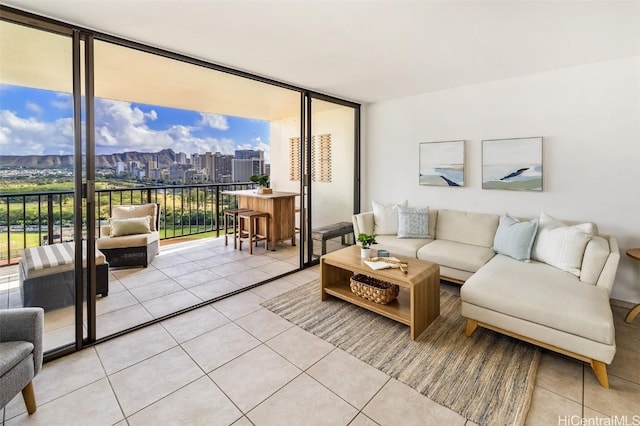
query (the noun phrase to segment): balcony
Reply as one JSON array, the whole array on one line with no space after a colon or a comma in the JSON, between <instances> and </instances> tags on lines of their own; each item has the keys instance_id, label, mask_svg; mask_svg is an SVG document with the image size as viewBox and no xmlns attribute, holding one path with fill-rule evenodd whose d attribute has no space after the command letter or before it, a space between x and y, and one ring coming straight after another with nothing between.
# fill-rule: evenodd
<instances>
[{"instance_id":1,"label":"balcony","mask_svg":"<svg viewBox=\"0 0 640 426\"><path fill-rule=\"evenodd\" d=\"M246 288L267 280L276 280L270 285L285 290L317 278L317 272L305 270L291 277L280 276L299 269L300 259L299 245L293 246L289 243L279 243L276 251L267 251L262 244L250 255L247 249L235 250L232 244L225 246L222 226L222 210L234 206L235 198L221 194L226 189L247 189L250 184L199 185L153 187L97 191L95 203L98 233L100 223L108 218L108 213L114 205L154 201L161 205L161 251L148 268L111 268L109 274L109 295L96 301L97 325L97 337L101 338L229 294L241 292ZM18 270L19 255L24 247L73 239L73 228L66 225L65 211L73 207L73 195L70 191L1 195L2 216L1 229L2 259L5 266L0 267L0 309L21 307ZM74 307L68 307L45 313L45 350L50 350L75 341ZM244 296L250 304L259 300L260 289L256 288ZM340 238L328 242L328 251L341 247ZM233 317L246 307L233 305L228 313ZM38 211L37 217L29 217L28 211ZM21 217L20 221L8 221L10 217Z\"/></svg>"}]
</instances>

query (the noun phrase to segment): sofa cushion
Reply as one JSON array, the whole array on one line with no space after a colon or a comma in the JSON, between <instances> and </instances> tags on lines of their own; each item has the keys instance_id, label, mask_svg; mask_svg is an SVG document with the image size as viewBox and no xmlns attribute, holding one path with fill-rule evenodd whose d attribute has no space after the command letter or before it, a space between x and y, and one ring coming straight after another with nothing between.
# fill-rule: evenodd
<instances>
[{"instance_id":1,"label":"sofa cushion","mask_svg":"<svg viewBox=\"0 0 640 426\"><path fill-rule=\"evenodd\" d=\"M398 206L407 206L407 199L396 204L381 203L374 201L372 203L374 218L374 233L377 235L396 235L398 230Z\"/></svg>"},{"instance_id":2,"label":"sofa cushion","mask_svg":"<svg viewBox=\"0 0 640 426\"><path fill-rule=\"evenodd\" d=\"M465 271L474 272L487 263L491 258L495 256L495 252L490 248L471 245L445 240L434 240L434 241L420 248L417 253L418 259L430 261L438 264Z\"/></svg>"},{"instance_id":3,"label":"sofa cushion","mask_svg":"<svg viewBox=\"0 0 640 426\"><path fill-rule=\"evenodd\" d=\"M465 282L461 289L461 297L464 302L569 333L609 345L614 344L615 336L613 318L606 289L580 283L576 276L540 262L524 263L503 255L498 254Z\"/></svg>"},{"instance_id":4,"label":"sofa cushion","mask_svg":"<svg viewBox=\"0 0 640 426\"><path fill-rule=\"evenodd\" d=\"M157 205L153 202L148 204L136 205L121 205L112 208L111 218L116 219L136 218L139 217L150 216L149 225L151 231L157 231L155 224L155 219L158 213L157 210Z\"/></svg>"},{"instance_id":5,"label":"sofa cushion","mask_svg":"<svg viewBox=\"0 0 640 426\"><path fill-rule=\"evenodd\" d=\"M468 212L440 209L438 213L435 238L438 240L446 240L489 248L493 246L494 237L498 226L499 219L499 215Z\"/></svg>"},{"instance_id":6,"label":"sofa cushion","mask_svg":"<svg viewBox=\"0 0 640 426\"><path fill-rule=\"evenodd\" d=\"M150 216L145 216L143 217L135 217L123 219L110 219L110 237L116 237L130 235L150 233Z\"/></svg>"},{"instance_id":7,"label":"sofa cushion","mask_svg":"<svg viewBox=\"0 0 640 426\"><path fill-rule=\"evenodd\" d=\"M408 256L406 257L416 258L417 251L423 246L432 242L432 239L399 239L394 235L379 235L375 237L377 242L375 246L376 249L385 249L390 252L391 256L395 255Z\"/></svg>"},{"instance_id":8,"label":"sofa cushion","mask_svg":"<svg viewBox=\"0 0 640 426\"><path fill-rule=\"evenodd\" d=\"M506 214L500 217L499 224L494 238L493 249L497 252L511 257L517 260L528 262L530 261L530 256L538 225L538 220L522 222Z\"/></svg>"},{"instance_id":9,"label":"sofa cushion","mask_svg":"<svg viewBox=\"0 0 640 426\"><path fill-rule=\"evenodd\" d=\"M140 234L116 237L110 237L108 236L99 238L96 242L97 248L102 249L124 248L135 247L143 247L148 245L159 239L159 234L157 231L146 234Z\"/></svg>"},{"instance_id":10,"label":"sofa cushion","mask_svg":"<svg viewBox=\"0 0 640 426\"><path fill-rule=\"evenodd\" d=\"M580 272L580 281L590 284L596 285L603 269L609 257L611 249L608 241L606 238L599 236L593 236L586 247Z\"/></svg>"},{"instance_id":11,"label":"sofa cushion","mask_svg":"<svg viewBox=\"0 0 640 426\"><path fill-rule=\"evenodd\" d=\"M429 210L427 206L423 208L399 206L398 211L398 238L417 238L426 239L430 238L429 231Z\"/></svg>"},{"instance_id":12,"label":"sofa cushion","mask_svg":"<svg viewBox=\"0 0 640 426\"><path fill-rule=\"evenodd\" d=\"M75 242L67 242L65 243L57 243L49 245L28 248L24 249L20 263L24 279L29 279L52 275L62 272L70 271L74 269L75 257ZM97 246L95 255L96 265L101 265L107 262L103 253L99 251ZM86 267L86 241L83 241L83 248L82 252L83 258L83 267Z\"/></svg>"},{"instance_id":13,"label":"sofa cushion","mask_svg":"<svg viewBox=\"0 0 640 426\"><path fill-rule=\"evenodd\" d=\"M540 216L537 234L532 251L532 258L550 265L579 277L583 258L586 247L595 232L593 224L589 223L584 223L571 226L567 226L563 223L543 213Z\"/></svg>"}]
</instances>

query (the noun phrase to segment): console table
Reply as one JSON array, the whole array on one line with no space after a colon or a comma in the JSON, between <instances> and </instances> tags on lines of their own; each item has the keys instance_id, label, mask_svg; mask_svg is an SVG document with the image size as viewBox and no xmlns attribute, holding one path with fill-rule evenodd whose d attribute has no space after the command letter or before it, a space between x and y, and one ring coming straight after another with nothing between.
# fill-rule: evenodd
<instances>
[{"instance_id":1,"label":"console table","mask_svg":"<svg viewBox=\"0 0 640 426\"><path fill-rule=\"evenodd\" d=\"M625 319L625 323L632 323L637 315L640 314L640 304L638 304L630 310ZM626 250L626 254L633 259L640 260L640 248L634 248Z\"/></svg>"}]
</instances>

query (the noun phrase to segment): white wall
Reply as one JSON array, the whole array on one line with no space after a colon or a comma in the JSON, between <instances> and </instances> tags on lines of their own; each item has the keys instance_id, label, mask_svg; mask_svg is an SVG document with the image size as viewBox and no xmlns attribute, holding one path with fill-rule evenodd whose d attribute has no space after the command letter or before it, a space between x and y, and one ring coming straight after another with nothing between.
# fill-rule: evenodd
<instances>
[{"instance_id":1,"label":"white wall","mask_svg":"<svg viewBox=\"0 0 640 426\"><path fill-rule=\"evenodd\" d=\"M363 211L370 210L371 200L391 202L408 198L410 205L427 206L534 217L543 211L559 219L596 222L601 233L616 236L621 249L621 261L611 298L640 303L640 262L633 261L624 254L626 249L640 246L640 57L636 56L531 75L375 103L366 107L366 135L363 141ZM481 189L481 140L529 136L543 136L544 192L524 192ZM420 142L466 139L465 188L419 186L418 181L418 146Z\"/></svg>"},{"instance_id":2,"label":"white wall","mask_svg":"<svg viewBox=\"0 0 640 426\"><path fill-rule=\"evenodd\" d=\"M313 228L343 221L350 221L353 209L354 144L353 140L354 130L354 109L336 105L336 108L313 113L313 136L330 132L332 139L332 182L312 182L312 195L313 199L312 212ZM299 135L300 129L298 117L271 122L270 142L271 156L271 187L278 191L300 192L300 181L291 181L289 177L289 138Z\"/></svg>"}]
</instances>

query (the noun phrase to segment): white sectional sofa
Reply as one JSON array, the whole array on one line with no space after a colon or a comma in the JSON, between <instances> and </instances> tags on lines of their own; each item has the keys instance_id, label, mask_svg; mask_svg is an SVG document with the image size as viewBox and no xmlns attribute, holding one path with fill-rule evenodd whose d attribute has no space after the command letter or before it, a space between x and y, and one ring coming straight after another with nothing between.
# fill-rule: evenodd
<instances>
[{"instance_id":1,"label":"white sectional sofa","mask_svg":"<svg viewBox=\"0 0 640 426\"><path fill-rule=\"evenodd\" d=\"M377 248L387 250L391 253L417 258L439 264L442 279L461 284L462 316L467 319L466 334L470 336L478 325L573 357L590 363L601 385L608 389L606 365L611 363L616 351L613 318L609 300L620 256L616 238L597 234L597 230L586 240L580 267L569 272L540 261L522 261L494 251L494 240L500 221L500 215L430 208L428 212L428 238L399 238L387 229L379 234L373 211L353 215L354 235L361 233L376 234Z\"/></svg>"}]
</instances>

